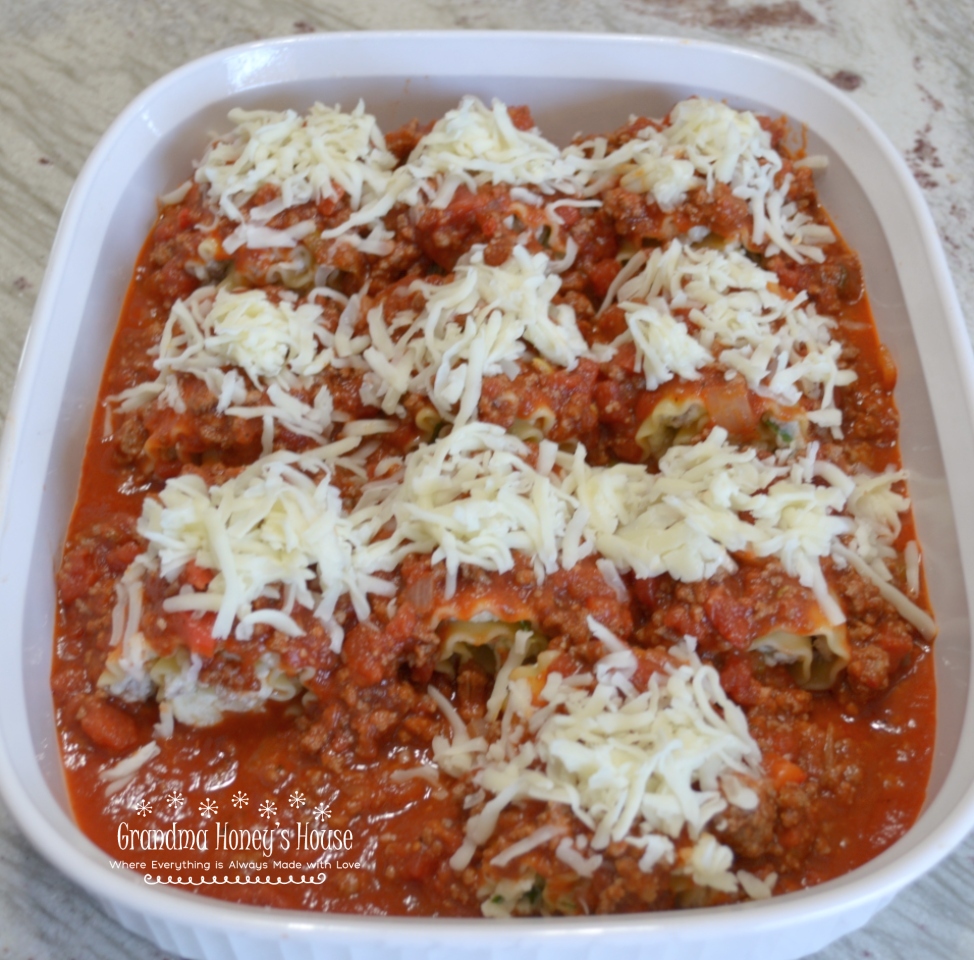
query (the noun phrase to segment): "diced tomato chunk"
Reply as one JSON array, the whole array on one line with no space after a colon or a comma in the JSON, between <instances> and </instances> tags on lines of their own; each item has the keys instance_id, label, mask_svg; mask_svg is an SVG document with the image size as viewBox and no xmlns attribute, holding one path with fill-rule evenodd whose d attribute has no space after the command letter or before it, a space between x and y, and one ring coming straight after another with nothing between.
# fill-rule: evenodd
<instances>
[{"instance_id":1,"label":"diced tomato chunk","mask_svg":"<svg viewBox=\"0 0 974 960\"><path fill-rule=\"evenodd\" d=\"M744 707L752 706L759 702L761 694L761 688L754 678L751 665L746 655L735 655L730 658L725 666L720 672L721 684L728 696L738 704Z\"/></svg>"},{"instance_id":2,"label":"diced tomato chunk","mask_svg":"<svg viewBox=\"0 0 974 960\"><path fill-rule=\"evenodd\" d=\"M752 613L747 605L731 595L722 586L718 586L711 592L704 605L707 616L720 635L730 643L742 649L746 648L754 638L755 627Z\"/></svg>"},{"instance_id":3,"label":"diced tomato chunk","mask_svg":"<svg viewBox=\"0 0 974 960\"><path fill-rule=\"evenodd\" d=\"M407 602L400 606L384 630L384 635L387 643L391 646L399 646L405 640L411 637L417 623L417 615L412 605Z\"/></svg>"},{"instance_id":4,"label":"diced tomato chunk","mask_svg":"<svg viewBox=\"0 0 974 960\"><path fill-rule=\"evenodd\" d=\"M634 373L637 367L636 358L636 348L634 343L623 343L619 347L614 358L614 362L619 369L629 373Z\"/></svg>"},{"instance_id":5,"label":"diced tomato chunk","mask_svg":"<svg viewBox=\"0 0 974 960\"><path fill-rule=\"evenodd\" d=\"M535 128L536 124L531 114L530 108L527 105L509 106L508 113L515 128L523 132L529 131Z\"/></svg>"},{"instance_id":6,"label":"diced tomato chunk","mask_svg":"<svg viewBox=\"0 0 974 960\"><path fill-rule=\"evenodd\" d=\"M579 208L572 206L561 206L557 208L557 215L563 222L565 229L569 229L577 223L581 216Z\"/></svg>"},{"instance_id":7,"label":"diced tomato chunk","mask_svg":"<svg viewBox=\"0 0 974 960\"><path fill-rule=\"evenodd\" d=\"M383 630L367 620L357 624L348 632L343 643L342 656L361 686L373 686L394 675L403 651L412 638L418 617L410 603L403 603Z\"/></svg>"},{"instance_id":8,"label":"diced tomato chunk","mask_svg":"<svg viewBox=\"0 0 974 960\"><path fill-rule=\"evenodd\" d=\"M215 654L217 642L212 632L216 616L212 613L205 613L201 615L191 612L181 612L170 615L171 621L177 632L191 651L203 657L211 657Z\"/></svg>"},{"instance_id":9,"label":"diced tomato chunk","mask_svg":"<svg viewBox=\"0 0 974 960\"><path fill-rule=\"evenodd\" d=\"M179 212L178 219L178 227L181 232L189 229L197 222L198 218L191 209L184 208Z\"/></svg>"},{"instance_id":10,"label":"diced tomato chunk","mask_svg":"<svg viewBox=\"0 0 974 960\"><path fill-rule=\"evenodd\" d=\"M673 660L665 650L654 648L646 648L636 651L637 666L631 681L638 690L645 690L651 677L655 674L665 672L667 667L673 664Z\"/></svg>"},{"instance_id":11,"label":"diced tomato chunk","mask_svg":"<svg viewBox=\"0 0 974 960\"><path fill-rule=\"evenodd\" d=\"M135 541L128 541L117 546L108 553L106 559L109 568L114 572L123 572L132 562L141 551L139 544Z\"/></svg>"},{"instance_id":12,"label":"diced tomato chunk","mask_svg":"<svg viewBox=\"0 0 974 960\"><path fill-rule=\"evenodd\" d=\"M597 297L605 298L611 284L621 269L621 264L614 258L599 261L586 269L587 274L593 290Z\"/></svg>"},{"instance_id":13,"label":"diced tomato chunk","mask_svg":"<svg viewBox=\"0 0 974 960\"><path fill-rule=\"evenodd\" d=\"M139 730L135 720L121 709L95 697L90 697L79 710L79 722L82 729L92 742L98 746L115 753L124 753L134 748L139 741Z\"/></svg>"},{"instance_id":14,"label":"diced tomato chunk","mask_svg":"<svg viewBox=\"0 0 974 960\"><path fill-rule=\"evenodd\" d=\"M635 578L632 583L631 589L634 596L639 603L645 606L651 611L656 609L659 603L657 596L659 589L659 578Z\"/></svg>"},{"instance_id":15,"label":"diced tomato chunk","mask_svg":"<svg viewBox=\"0 0 974 960\"><path fill-rule=\"evenodd\" d=\"M62 603L68 605L86 595L99 577L99 570L88 550L79 550L66 554L58 575L58 586Z\"/></svg>"},{"instance_id":16,"label":"diced tomato chunk","mask_svg":"<svg viewBox=\"0 0 974 960\"><path fill-rule=\"evenodd\" d=\"M187 565L183 574L183 579L197 591L201 591L205 590L215 575L214 571L198 566L195 561L191 560Z\"/></svg>"},{"instance_id":17,"label":"diced tomato chunk","mask_svg":"<svg viewBox=\"0 0 974 960\"><path fill-rule=\"evenodd\" d=\"M806 772L796 764L780 756L770 756L765 758L765 768L775 787L779 789L786 784L802 784L807 778Z\"/></svg>"}]
</instances>

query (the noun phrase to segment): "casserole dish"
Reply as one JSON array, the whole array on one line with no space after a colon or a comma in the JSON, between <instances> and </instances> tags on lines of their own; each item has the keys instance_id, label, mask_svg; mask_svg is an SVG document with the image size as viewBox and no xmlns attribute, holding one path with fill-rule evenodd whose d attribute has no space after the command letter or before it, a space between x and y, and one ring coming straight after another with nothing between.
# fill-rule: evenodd
<instances>
[{"instance_id":1,"label":"casserole dish","mask_svg":"<svg viewBox=\"0 0 974 960\"><path fill-rule=\"evenodd\" d=\"M8 667L0 689L0 778L16 818L41 852L90 890L115 918L166 948L188 956L327 955L457 952L492 954L507 950L604 953L628 948L638 955L705 956L719 948L721 955L801 956L862 923L903 885L946 853L972 825L971 776L960 761L974 736L968 716L970 549L955 532L970 528L971 509L959 495L972 466L971 365L956 301L930 219L903 164L871 123L824 82L767 58L706 44L632 38L412 34L309 37L256 44L208 57L170 75L141 96L110 129L81 175L66 209L22 365L0 463L4 506L0 585L11 628L4 641ZM363 97L385 128L441 113L466 93L529 104L546 135L564 143L576 129L605 129L621 123L632 110L659 115L678 99L697 92L808 125L810 153L826 153L832 162L819 190L848 242L861 256L880 332L900 366L903 460L912 474L914 509L928 564L932 604L938 615L939 736L926 809L914 829L888 852L841 880L767 903L690 914L496 922L383 920L256 911L145 885L139 877L112 870L107 859L72 824L61 776L48 684L54 604L52 576L69 516L101 369L131 272L132 257L154 216L155 197L175 186L209 132L223 126L230 106L304 109L316 99L349 105Z\"/></svg>"}]
</instances>

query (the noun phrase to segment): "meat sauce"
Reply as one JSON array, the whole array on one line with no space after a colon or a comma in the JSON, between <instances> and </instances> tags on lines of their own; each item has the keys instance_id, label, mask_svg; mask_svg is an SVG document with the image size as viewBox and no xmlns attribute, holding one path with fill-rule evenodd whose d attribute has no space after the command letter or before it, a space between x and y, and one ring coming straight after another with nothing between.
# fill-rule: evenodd
<instances>
[{"instance_id":1,"label":"meat sauce","mask_svg":"<svg viewBox=\"0 0 974 960\"><path fill-rule=\"evenodd\" d=\"M487 606L499 620L536 623L564 676L591 669L604 652L585 624L591 615L631 646L638 660L637 687L662 668L664 653L680 636L694 636L702 659L717 669L725 692L745 712L767 774L758 811L748 818L728 814L717 829L743 870L777 877L774 893L794 891L839 876L874 857L904 833L920 812L934 744L935 694L931 648L867 580L826 560L825 577L849 618L850 662L831 690L801 689L790 670L749 648L755 639L804 617L811 596L774 561L740 557L737 571L696 583L623 576L631 599L622 602L590 558L538 581L524 557L503 575L462 568L455 597L448 599L444 570L427 557L408 557L395 577L397 604L378 597L364 622L345 606L346 638L339 654L311 613L303 614L301 638L264 628L250 641L214 641L211 619L161 614L163 599L187 584L201 590L213 574L190 563L173 584L147 585L145 602L160 618L143 630L159 652L183 646L202 659L199 681L250 691L258 651L275 650L289 675L302 677L300 694L200 729L177 722L170 736L153 739L159 707L110 695L98 683L109 648L117 582L146 545L135 529L145 501L173 477L194 472L213 484L261 455L260 422L218 414L215 399L186 376L188 409L120 414L109 398L153 376L152 351L174 302L198 289L201 240L225 240L233 225L212 217L196 185L182 201L162 208L137 264L107 364L58 580L59 602L52 685L71 804L81 829L112 859L159 883L177 884L207 896L264 906L367 914L480 916L485 880L476 865L457 871L448 862L463 841L469 791L460 783L429 775L432 742L451 728L427 691L430 684L452 702L464 722L482 721L493 684L492 667L473 658L444 673L432 611L448 608L458 620ZM409 299L413 279L446 277L473 244L484 244L486 262L503 263L524 230L542 226L539 211L516 203L507 187L461 188L446 209L392 210L384 221L395 236L394 250L366 256L349 247L340 255L317 235L349 214L340 200L281 213L275 228L310 217L317 226L305 245L316 262L339 266L330 283L347 294L362 290L376 303ZM828 246L826 264L797 264L780 254L762 259L788 289L802 290L838 324L834 333L858 379L837 392L845 439L811 428L826 457L845 469L899 467L894 364L877 339L856 256L839 240ZM659 398L642 380L630 345L604 364L582 359L573 370L555 369L536 357L515 377L484 380L479 418L508 429L544 410L549 440L585 443L592 464L648 461L635 432ZM692 199L668 216L644 196L613 187L598 210L563 206L564 231L579 247L558 296L572 307L588 343L610 343L625 326L615 311L598 309L618 272L623 244L654 246L701 223L724 241L742 236L750 224L747 208L726 191ZM722 903L739 898L636 869L636 859L618 848L609 865L581 883L543 844L500 873L514 878L526 863L546 880L545 902L566 913L645 910ZM704 388L717 397L696 435L721 425L741 442L760 442L762 401L705 372ZM481 860L567 814L529 801L505 809ZM279 289L265 280L274 252L244 249L216 258L221 271L232 267L241 283ZM326 371L335 405L353 419L380 415L362 400L355 372ZM102 771L149 741L159 745L150 767L110 793ZM401 455L430 438L408 417L383 436L375 458ZM425 131L414 123L386 139L404 158ZM824 221L805 168L792 195ZM277 443L302 450L311 442L281 429ZM916 538L911 519L905 514L896 550ZM511 114L520 130L534 125L525 108ZM639 125L622 128L609 143L625 143ZM905 590L903 562L890 571Z\"/></svg>"}]
</instances>

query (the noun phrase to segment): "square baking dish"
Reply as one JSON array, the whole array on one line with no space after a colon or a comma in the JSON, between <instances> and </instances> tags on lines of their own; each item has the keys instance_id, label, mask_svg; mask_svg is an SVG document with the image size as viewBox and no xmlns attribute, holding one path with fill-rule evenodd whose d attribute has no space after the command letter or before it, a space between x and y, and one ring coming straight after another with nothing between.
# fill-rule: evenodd
<instances>
[{"instance_id":1,"label":"square baking dish","mask_svg":"<svg viewBox=\"0 0 974 960\"><path fill-rule=\"evenodd\" d=\"M974 503L963 491L974 470L974 366L957 299L930 215L907 167L877 127L848 99L812 73L752 52L700 42L659 38L473 32L321 35L265 41L209 55L161 79L128 107L98 144L72 191L60 225L21 364L0 454L0 605L8 625L0 640L5 669L0 677L0 788L18 823L41 854L88 891L123 925L181 956L208 958L294 957L498 957L515 951L533 956L685 958L761 956L770 960L804 956L864 923L898 891L947 854L974 825L974 720L971 714L971 599L974 594ZM578 130L612 130L633 112L662 116L674 102L693 93L727 100L732 106L787 116L808 129L808 152L828 154L830 167L819 179L819 194L862 263L879 332L898 363L902 446L939 634L936 644L939 731L925 811L909 833L879 857L841 879L769 901L695 911L591 918L484 920L395 919L258 910L148 885L129 871L117 871L73 823L63 780L49 684L55 603L54 574L74 500L98 384L137 252L156 214L156 197L177 185L232 106L305 109L316 100L350 106L362 97L384 129L441 114L466 93L529 105L545 135L563 144Z\"/></svg>"}]
</instances>

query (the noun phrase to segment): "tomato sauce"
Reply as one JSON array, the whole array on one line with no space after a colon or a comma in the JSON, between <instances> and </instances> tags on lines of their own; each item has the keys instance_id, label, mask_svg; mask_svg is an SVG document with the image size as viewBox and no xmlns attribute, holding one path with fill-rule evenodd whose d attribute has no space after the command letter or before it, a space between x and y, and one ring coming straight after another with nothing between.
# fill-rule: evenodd
<instances>
[{"instance_id":1,"label":"tomato sauce","mask_svg":"<svg viewBox=\"0 0 974 960\"><path fill-rule=\"evenodd\" d=\"M604 652L586 625L592 615L636 651L642 685L664 666L673 639L690 634L747 720L762 752L767 779L759 815L720 827L742 870L777 877L776 894L812 886L864 864L904 834L921 810L934 742L935 694L931 646L856 572L825 561L826 581L850 617L850 665L830 689L803 689L785 664L770 662L751 647L766 632L809 621L812 597L774 561L740 557L738 570L696 584L624 576L630 599L623 602L589 559L538 582L526 558L502 575L463 569L455 597L448 598L442 564L410 556L394 576L396 604L376 597L371 618L359 622L346 604L346 638L339 654L311 614L299 619L307 634L293 639L264 628L252 642L213 639L210 619L162 615L162 601L183 585L202 591L214 574L191 563L173 585L146 586L146 604L159 618L142 629L161 651L183 647L200 658L199 679L250 692L259 652L272 649L289 676L302 678L296 695L200 728L177 722L168 736L153 736L161 715L155 702L110 696L99 683L109 651L117 583L146 545L135 526L144 504L174 476L195 472L214 484L260 455L260 421L229 418L204 396L198 409L171 416L120 413L114 396L155 376L151 354L173 305L204 282L190 270L208 238L219 252L233 225L212 216L197 186L180 203L164 208L142 251L109 356L58 579L59 599L52 684L68 787L77 823L119 868L218 898L264 906L385 915L480 915L484 878L475 867L455 871L449 860L463 841L470 791L432 772L432 742L451 728L426 691L431 684L453 703L464 723L482 722L496 667L473 658L446 668L438 661L443 623L490 610L499 621L534 623L566 676L591 669ZM666 392L647 390L630 349L601 364L585 359L569 372L534 359L515 377L486 378L478 409L480 418L508 429L529 420L556 443L585 442L592 464L654 462L636 432ZM899 465L894 364L879 342L855 255L837 239L823 265L794 263L781 254L763 260L787 288L803 291L838 323L834 334L858 378L837 392L846 437L811 428L823 457L847 470L859 465L877 472ZM396 236L393 250L375 256L345 252L332 286L383 302L418 278L442 278L475 243L501 264L523 231L542 227L541 215L499 186L472 192L462 187L445 210L428 206L415 216L395 207L384 223ZM599 210L561 208L565 230L551 256L563 255L567 235L578 245L574 264L562 277L562 302L570 304L589 343L613 341L623 320L598 308L617 272L624 243L655 245L700 223L727 241L746 233L750 215L725 191L693 199L669 216L641 195L612 187ZM638 873L622 853L581 886L543 846L527 858L564 912L655 909L727 902L737 898ZM766 402L706 372L701 395L717 397L694 428L698 437L721 425L740 443L765 444ZM362 398L359 374L325 371L336 405L353 419L381 415ZM278 297L283 290L265 277L271 255L244 250L216 261ZM318 235L349 212L334 202L300 209L317 224L307 248L333 265L339 257ZM384 434L372 462L410 450L425 439L418 418ZM499 829L512 840L528 835L545 810L531 800L503 812ZM150 773L105 780L104 771L142 745L155 744ZM415 124L389 136L406 154L421 134ZM800 176L795 195L816 210L811 176ZM908 512L895 545L899 557L916 534ZM311 444L282 430L279 442L296 450ZM900 560L890 570L901 589L907 576ZM532 126L527 111L515 114L519 130ZM622 143L640 124L614 135ZM500 872L514 879L518 864Z\"/></svg>"}]
</instances>

